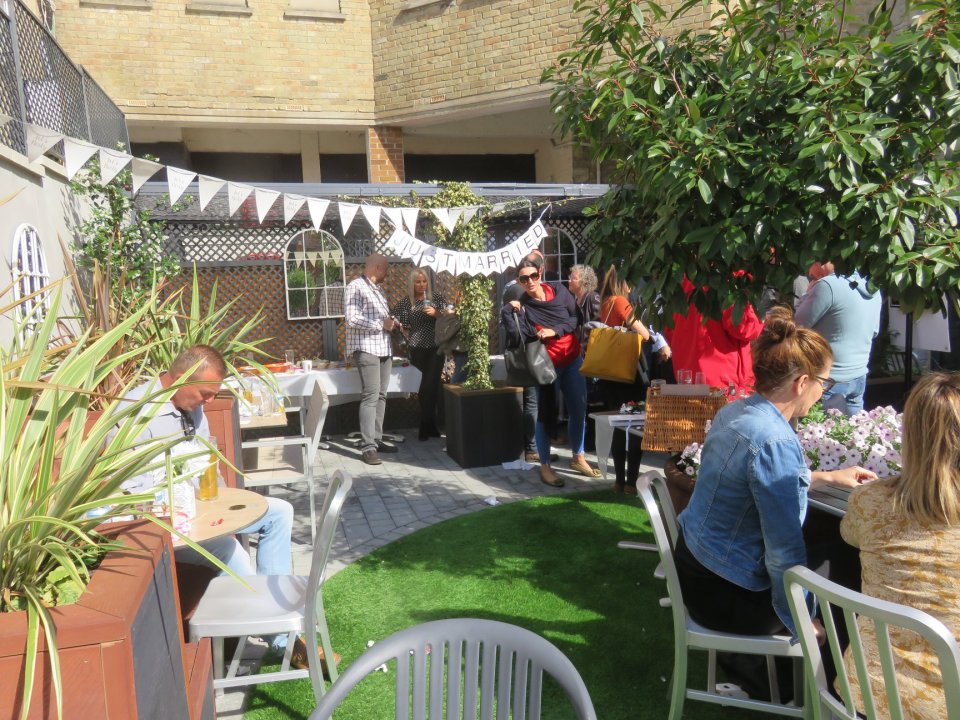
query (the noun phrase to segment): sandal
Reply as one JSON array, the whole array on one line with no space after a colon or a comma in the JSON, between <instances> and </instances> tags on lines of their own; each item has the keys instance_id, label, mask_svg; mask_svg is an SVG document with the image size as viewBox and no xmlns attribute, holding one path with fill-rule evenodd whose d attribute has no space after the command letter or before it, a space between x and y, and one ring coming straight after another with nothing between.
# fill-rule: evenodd
<instances>
[{"instance_id":1,"label":"sandal","mask_svg":"<svg viewBox=\"0 0 960 720\"><path fill-rule=\"evenodd\" d=\"M545 466L541 465L539 473L541 481L545 484L552 487L563 487L565 483L562 478L558 477L549 466Z\"/></svg>"},{"instance_id":2,"label":"sandal","mask_svg":"<svg viewBox=\"0 0 960 720\"><path fill-rule=\"evenodd\" d=\"M582 464L572 460L570 464L570 469L575 472L584 476L592 478L598 478L602 477L600 471L591 467L584 461Z\"/></svg>"}]
</instances>

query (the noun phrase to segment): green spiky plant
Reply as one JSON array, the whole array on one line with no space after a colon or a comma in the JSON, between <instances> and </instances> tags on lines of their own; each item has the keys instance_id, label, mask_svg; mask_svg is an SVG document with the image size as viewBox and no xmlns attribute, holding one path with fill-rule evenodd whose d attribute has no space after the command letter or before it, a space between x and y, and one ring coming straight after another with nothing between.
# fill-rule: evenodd
<instances>
[{"instance_id":1,"label":"green spiky plant","mask_svg":"<svg viewBox=\"0 0 960 720\"><path fill-rule=\"evenodd\" d=\"M185 438L165 437L137 442L159 407L178 389L176 384L133 404L118 400L140 382L138 374L116 388L116 396L104 398L104 412L93 416L92 401L122 365L131 363L142 368L155 343L117 352L119 346L150 310L149 303L103 334L89 329L75 339L57 338L60 288L45 318L19 317L22 300L0 308L0 313L14 318L15 337L8 348L0 348L0 612L27 612L27 625L21 718L28 717L38 665L41 634L47 647L58 717L62 717L62 692L56 629L49 607L75 600L90 579L89 563L117 544L96 533L96 527L110 518L140 514L139 505L153 500L154 493L124 494L122 484L138 475L163 469L168 486L186 479L173 468L169 451ZM210 452L209 447L177 457L184 461ZM168 523L148 515L143 516L171 531ZM27 319L40 322L24 333ZM99 517L89 517L90 510L101 510ZM209 560L212 556L188 541Z\"/></svg>"}]
</instances>

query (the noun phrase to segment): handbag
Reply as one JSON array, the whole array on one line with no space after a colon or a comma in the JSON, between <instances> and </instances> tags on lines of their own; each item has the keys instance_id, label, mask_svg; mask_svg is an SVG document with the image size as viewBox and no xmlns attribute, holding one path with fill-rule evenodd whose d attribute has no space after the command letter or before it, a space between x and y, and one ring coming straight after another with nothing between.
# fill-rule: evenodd
<instances>
[{"instance_id":1,"label":"handbag","mask_svg":"<svg viewBox=\"0 0 960 720\"><path fill-rule=\"evenodd\" d=\"M640 335L620 327L604 327L591 329L585 356L580 369L581 374L606 380L625 383L634 383L637 374L641 351L642 339Z\"/></svg>"},{"instance_id":2,"label":"handbag","mask_svg":"<svg viewBox=\"0 0 960 720\"><path fill-rule=\"evenodd\" d=\"M514 316L521 341L520 346L504 349L504 361L508 385L521 387L551 384L556 378L556 370L543 343L539 339L528 343L523 343L523 336L520 332L519 320Z\"/></svg>"}]
</instances>

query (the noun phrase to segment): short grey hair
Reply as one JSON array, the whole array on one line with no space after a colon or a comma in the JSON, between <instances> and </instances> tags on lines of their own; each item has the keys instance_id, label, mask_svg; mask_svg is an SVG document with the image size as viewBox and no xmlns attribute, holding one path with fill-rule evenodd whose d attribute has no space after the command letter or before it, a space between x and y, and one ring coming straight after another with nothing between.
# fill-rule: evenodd
<instances>
[{"instance_id":1,"label":"short grey hair","mask_svg":"<svg viewBox=\"0 0 960 720\"><path fill-rule=\"evenodd\" d=\"M577 272L580 274L580 286L585 293L594 292L598 286L598 279L594 270L588 266L580 264L576 264L570 268L570 273Z\"/></svg>"},{"instance_id":2,"label":"short grey hair","mask_svg":"<svg viewBox=\"0 0 960 720\"><path fill-rule=\"evenodd\" d=\"M168 372L175 377L179 377L196 366L195 372L202 372L210 369L222 378L227 375L227 367L223 357L217 349L209 345L198 344L187 348L180 352L171 365Z\"/></svg>"}]
</instances>

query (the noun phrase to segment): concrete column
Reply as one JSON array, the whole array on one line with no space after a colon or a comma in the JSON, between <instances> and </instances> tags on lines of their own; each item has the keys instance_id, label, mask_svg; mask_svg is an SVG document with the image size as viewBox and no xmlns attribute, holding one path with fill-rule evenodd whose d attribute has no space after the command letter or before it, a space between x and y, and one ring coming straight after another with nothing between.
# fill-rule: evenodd
<instances>
[{"instance_id":1,"label":"concrete column","mask_svg":"<svg viewBox=\"0 0 960 720\"><path fill-rule=\"evenodd\" d=\"M317 132L300 132L301 157L303 182L308 183L317 183L322 182L320 164L319 138Z\"/></svg>"},{"instance_id":2,"label":"concrete column","mask_svg":"<svg viewBox=\"0 0 960 720\"><path fill-rule=\"evenodd\" d=\"M403 156L403 131L401 127L381 126L375 126L367 129L367 148L368 182L373 183L404 183L405 175Z\"/></svg>"}]
</instances>

